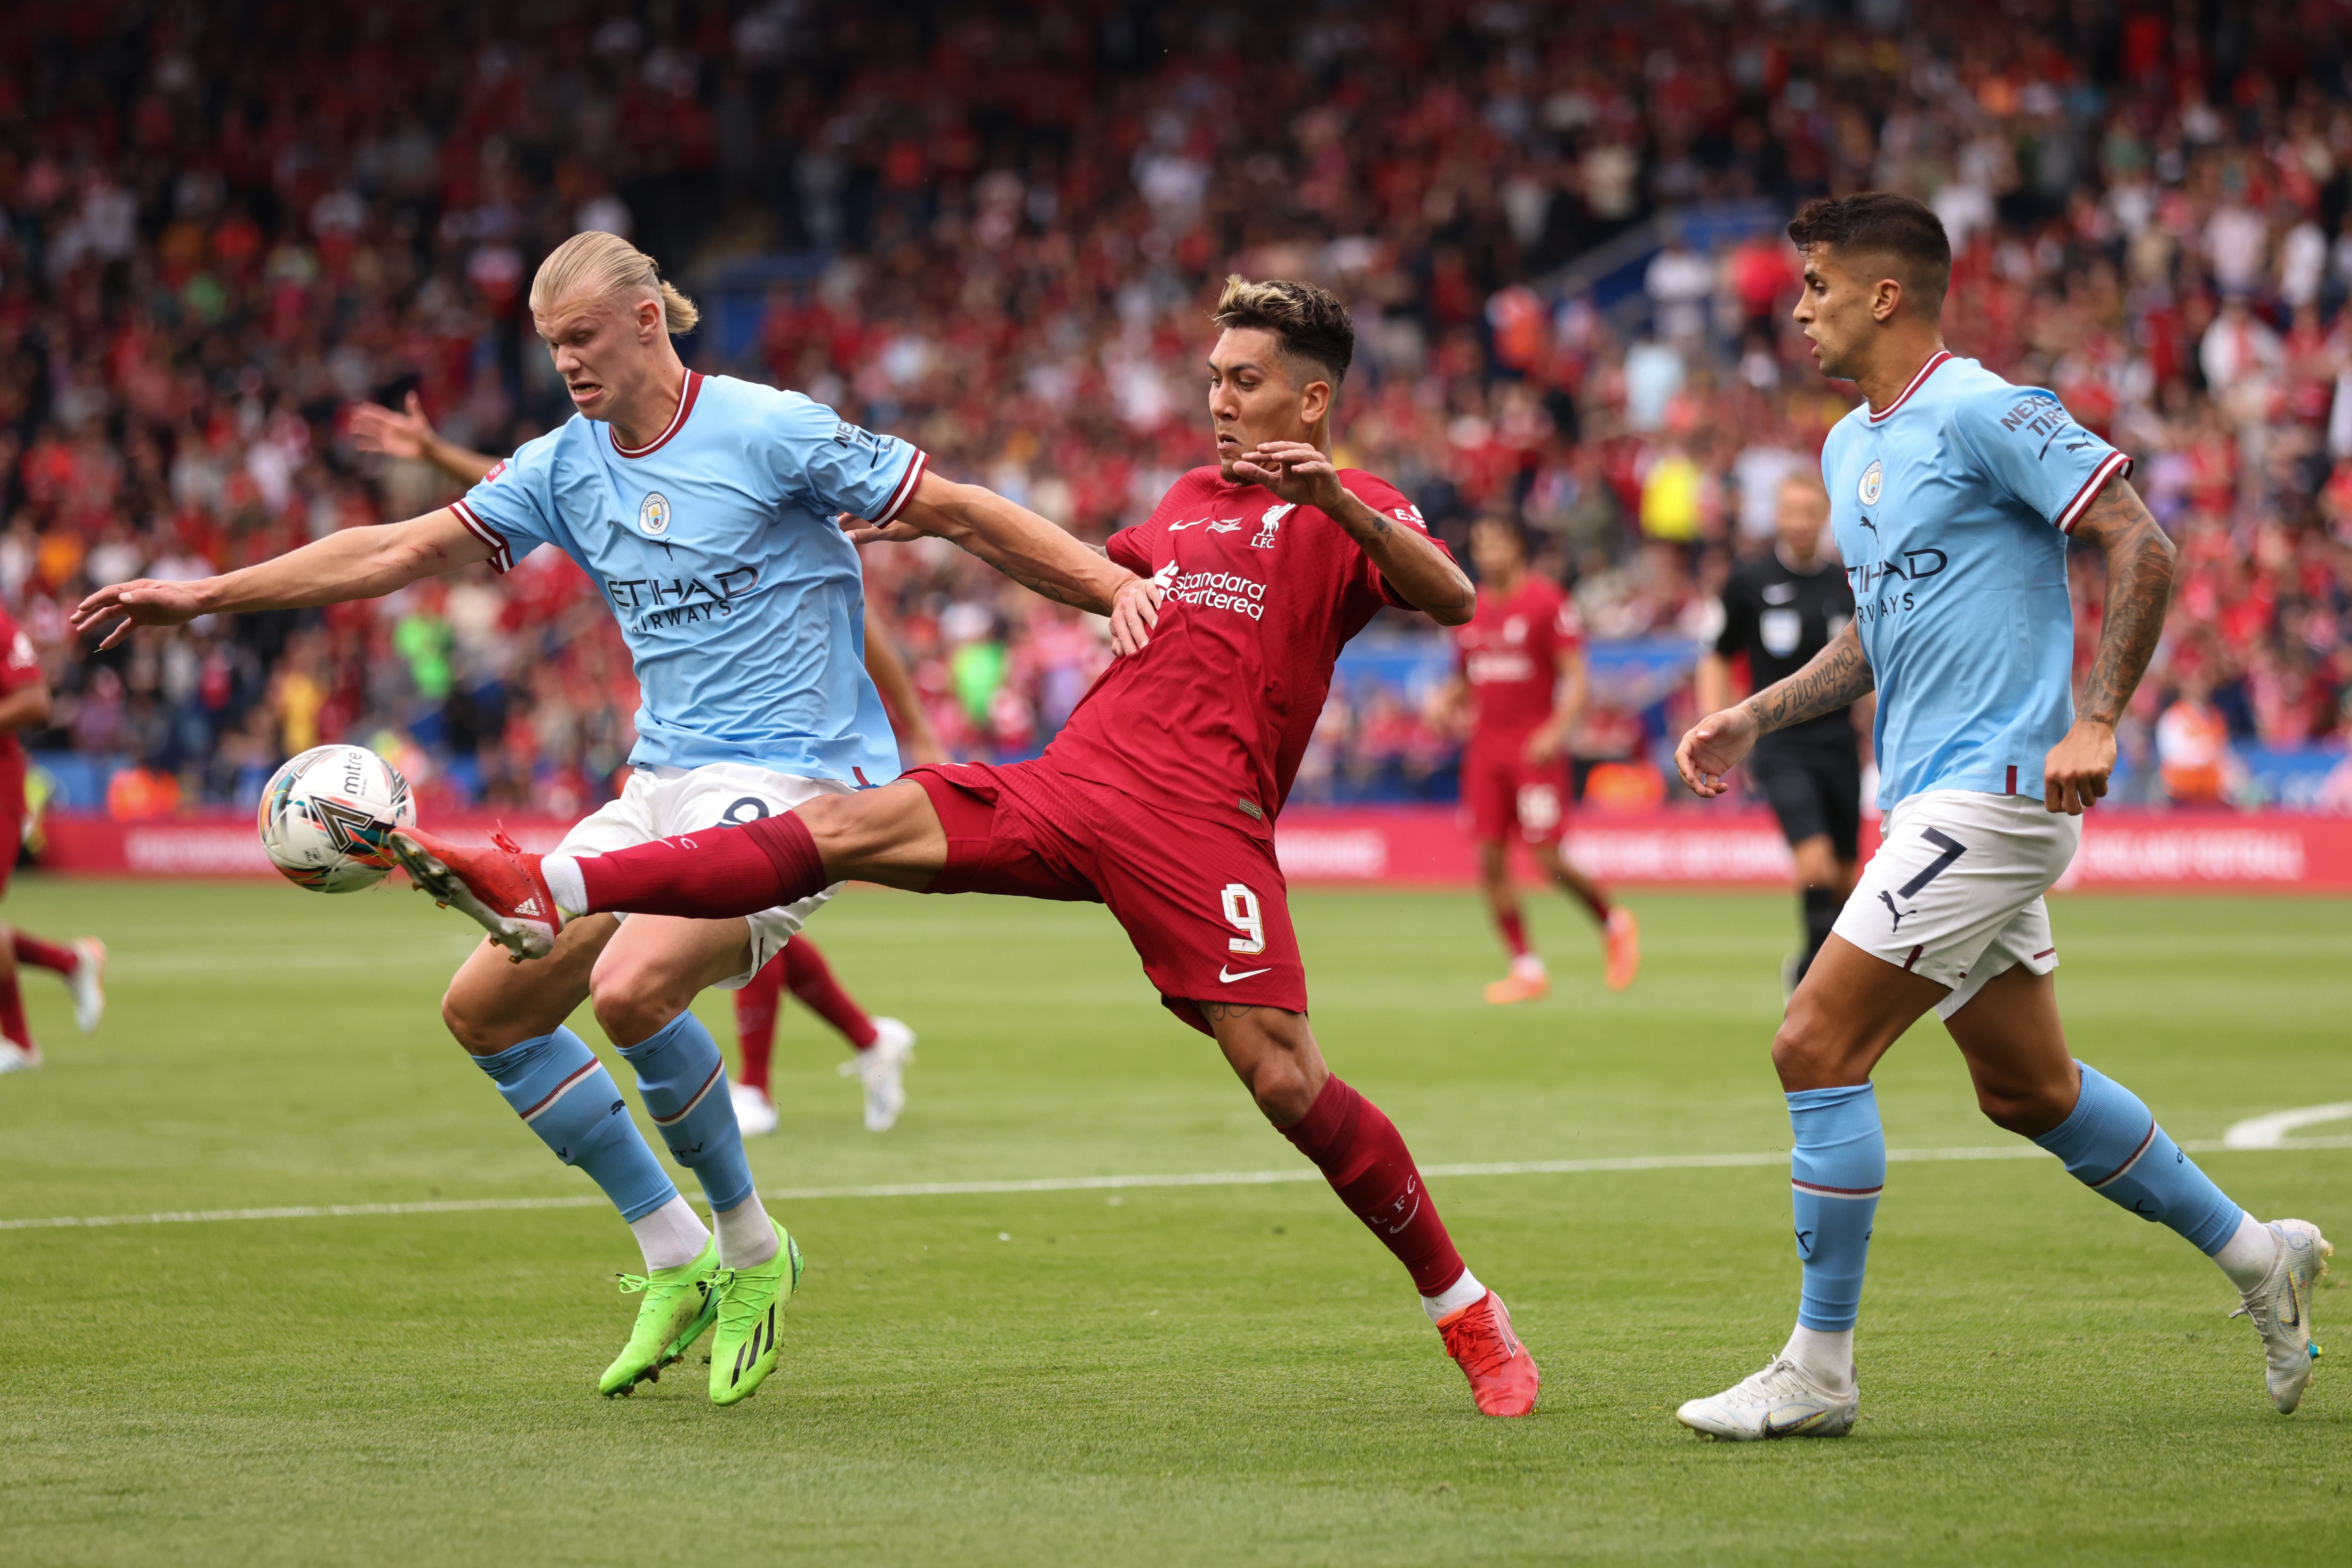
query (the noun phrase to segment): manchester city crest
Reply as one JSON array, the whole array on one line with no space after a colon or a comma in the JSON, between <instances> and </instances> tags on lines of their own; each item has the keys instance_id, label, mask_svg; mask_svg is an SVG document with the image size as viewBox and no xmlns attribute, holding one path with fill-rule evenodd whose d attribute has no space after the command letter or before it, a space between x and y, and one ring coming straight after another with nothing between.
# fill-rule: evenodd
<instances>
[{"instance_id":1,"label":"manchester city crest","mask_svg":"<svg viewBox=\"0 0 2352 1568\"><path fill-rule=\"evenodd\" d=\"M1874 459L1862 475L1858 487L1859 499L1864 507L1873 507L1877 504L1883 492L1884 475L1881 461Z\"/></svg>"},{"instance_id":2,"label":"manchester city crest","mask_svg":"<svg viewBox=\"0 0 2352 1568\"><path fill-rule=\"evenodd\" d=\"M671 506L665 497L658 492L647 494L641 506L639 521L642 531L647 536L658 538L667 532L671 520Z\"/></svg>"}]
</instances>

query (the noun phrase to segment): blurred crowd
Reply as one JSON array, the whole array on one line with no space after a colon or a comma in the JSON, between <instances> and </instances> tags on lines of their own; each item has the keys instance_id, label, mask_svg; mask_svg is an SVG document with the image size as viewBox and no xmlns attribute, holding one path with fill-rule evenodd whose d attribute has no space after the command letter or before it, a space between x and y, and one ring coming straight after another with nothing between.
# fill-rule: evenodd
<instances>
[{"instance_id":1,"label":"blurred crowd","mask_svg":"<svg viewBox=\"0 0 2352 1568\"><path fill-rule=\"evenodd\" d=\"M1931 202L1958 251L1947 339L2011 380L2045 386L2138 460L2137 485L2184 552L2170 629L2124 741L2142 800L2244 798L2232 750L2341 746L2352 723L2352 95L2347 6L1866 1L1549 6L1495 0L1244 8L1103 4L823 7L793 0L383 6L33 0L0 35L0 593L38 646L59 699L35 746L73 796L131 815L247 800L279 758L323 738L375 742L433 799L574 813L605 794L631 744L628 659L592 584L551 551L330 612L241 618L97 652L67 637L62 612L94 583L232 569L346 526L418 514L453 493L425 466L359 451L349 411L416 393L446 435L502 453L569 413L521 304L539 256L578 227L629 234L712 311L689 361L799 388L1094 538L1142 516L1175 476L1209 456L1201 387L1205 305L1225 272L1317 277L1351 303L1360 341L1340 407L1340 456L1396 482L1450 538L1488 510L1519 516L1598 639L1695 644L1716 628L1714 592L1738 552L1767 548L1773 492L1856 397L1814 372L1787 317L1796 268L1779 225L1809 195L1891 187ZM1048 739L1108 655L1097 623L1014 589L944 546L870 547L867 570L943 742L961 755L1021 754ZM1411 678L1343 673L1302 779L1308 795L1445 790L1452 743L1425 728ZM1682 685L1605 681L1573 747L1586 762L1647 758L1691 716ZM2096 558L2077 558L2078 638L2087 656L2101 611Z\"/></svg>"}]
</instances>

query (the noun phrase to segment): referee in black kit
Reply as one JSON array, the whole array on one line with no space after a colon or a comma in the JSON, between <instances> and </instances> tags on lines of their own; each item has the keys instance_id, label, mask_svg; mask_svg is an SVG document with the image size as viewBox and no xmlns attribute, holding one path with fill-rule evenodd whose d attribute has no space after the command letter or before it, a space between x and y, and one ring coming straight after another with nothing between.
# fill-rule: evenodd
<instances>
[{"instance_id":1,"label":"referee in black kit","mask_svg":"<svg viewBox=\"0 0 2352 1568\"><path fill-rule=\"evenodd\" d=\"M1773 549L1735 567L1723 592L1724 624L1714 651L1704 657L1696 674L1698 712L1717 712L1736 702L1730 659L1745 653L1750 690L1760 690L1803 667L1853 616L1853 598L1828 531L1829 499L1818 476L1801 471L1784 477L1777 496ZM1783 965L1783 987L1791 991L1826 939L1856 880L1862 778L1859 728L1866 735L1874 697L1760 737L1748 764L1756 785L1769 801L1791 847L1801 904L1806 946Z\"/></svg>"}]
</instances>

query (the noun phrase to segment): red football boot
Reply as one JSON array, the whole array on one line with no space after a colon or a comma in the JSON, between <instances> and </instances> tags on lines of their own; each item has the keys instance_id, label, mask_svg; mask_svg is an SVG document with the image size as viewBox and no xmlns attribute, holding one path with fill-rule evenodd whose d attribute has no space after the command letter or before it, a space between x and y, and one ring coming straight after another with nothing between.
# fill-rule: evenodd
<instances>
[{"instance_id":1,"label":"red football boot","mask_svg":"<svg viewBox=\"0 0 2352 1568\"><path fill-rule=\"evenodd\" d=\"M1479 1301L1443 1319L1437 1325L1447 1351L1465 1373L1480 1412L1489 1416L1514 1417L1528 1415L1535 1409L1539 1385L1539 1370L1513 1332L1506 1307L1498 1296L1490 1291Z\"/></svg>"},{"instance_id":2,"label":"red football boot","mask_svg":"<svg viewBox=\"0 0 2352 1568\"><path fill-rule=\"evenodd\" d=\"M501 831L494 833L492 847L460 846L413 828L395 830L386 835L387 848L415 884L445 907L454 906L484 926L491 940L508 948L514 963L547 956L564 921L541 871L541 856L526 852Z\"/></svg>"}]
</instances>

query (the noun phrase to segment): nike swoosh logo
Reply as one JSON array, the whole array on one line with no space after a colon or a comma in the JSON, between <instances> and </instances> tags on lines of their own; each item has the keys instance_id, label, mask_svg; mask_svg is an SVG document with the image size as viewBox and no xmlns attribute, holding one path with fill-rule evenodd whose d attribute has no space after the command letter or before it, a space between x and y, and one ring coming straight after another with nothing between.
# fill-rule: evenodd
<instances>
[{"instance_id":1,"label":"nike swoosh logo","mask_svg":"<svg viewBox=\"0 0 2352 1568\"><path fill-rule=\"evenodd\" d=\"M1800 1432L1823 1420L1828 1413L1824 1410L1811 1410L1804 1413L1792 1421L1784 1421L1775 1416L1768 1416L1763 1425L1764 1433L1769 1437L1785 1436Z\"/></svg>"},{"instance_id":2,"label":"nike swoosh logo","mask_svg":"<svg viewBox=\"0 0 2352 1568\"><path fill-rule=\"evenodd\" d=\"M2302 1324L2303 1315L2294 1277L2290 1273L2287 1282L2287 1304L2293 1315L2281 1314L2280 1326L2290 1329L2299 1328Z\"/></svg>"},{"instance_id":3,"label":"nike swoosh logo","mask_svg":"<svg viewBox=\"0 0 2352 1568\"><path fill-rule=\"evenodd\" d=\"M1221 966L1219 977L1222 983L1229 984L1245 978L1269 972L1272 967L1268 967L1237 973L1229 972L1225 967Z\"/></svg>"}]
</instances>

